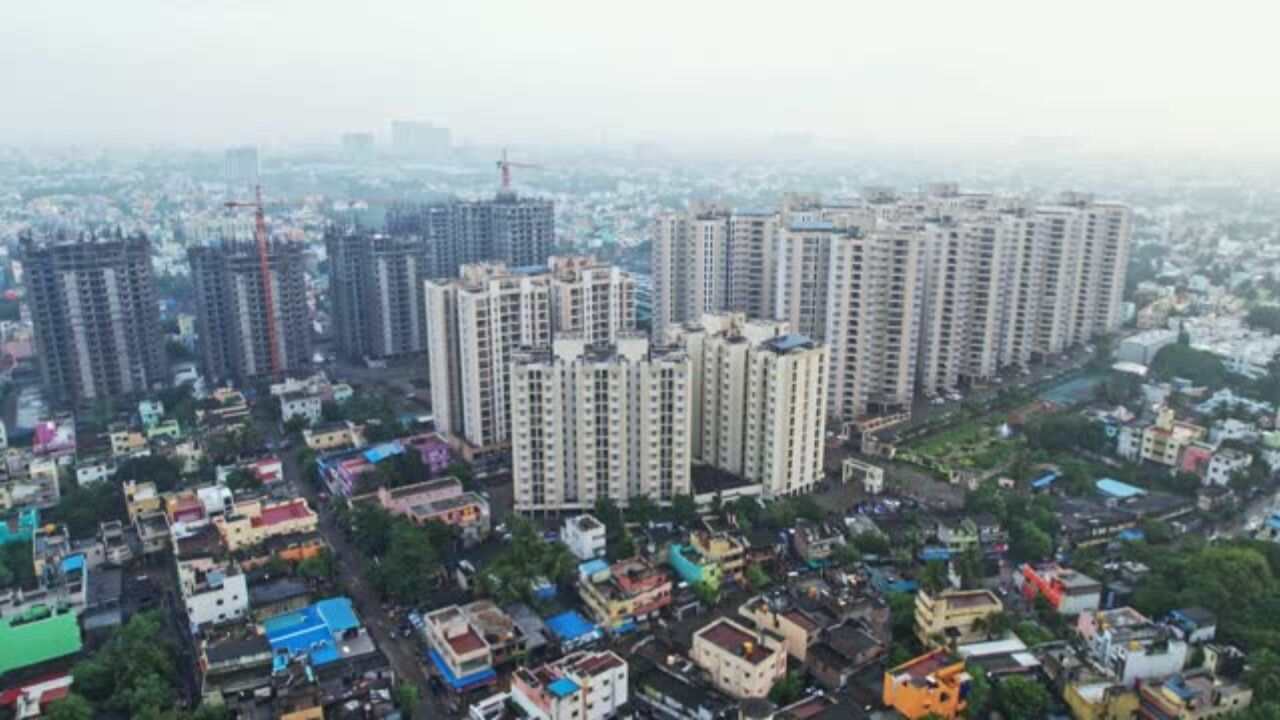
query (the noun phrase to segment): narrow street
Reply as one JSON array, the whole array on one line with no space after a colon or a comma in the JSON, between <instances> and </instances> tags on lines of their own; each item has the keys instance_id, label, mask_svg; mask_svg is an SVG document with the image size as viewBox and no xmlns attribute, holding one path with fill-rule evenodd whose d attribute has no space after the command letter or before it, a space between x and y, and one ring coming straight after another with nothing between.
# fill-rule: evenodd
<instances>
[{"instance_id":1,"label":"narrow street","mask_svg":"<svg viewBox=\"0 0 1280 720\"><path fill-rule=\"evenodd\" d=\"M285 480L293 492L306 498L319 515L319 531L332 549L337 574L341 584L347 588L359 615L402 682L409 682L417 687L421 701L412 715L416 718L446 717L450 711L433 695L414 638L400 638L394 622L389 620L383 610L377 594L366 581L364 557L349 542L344 532L333 521L333 516L325 508L312 482L304 478L294 456L297 448L291 447L280 452ZM278 429L260 421L259 428L265 437L274 442L280 439Z\"/></svg>"}]
</instances>

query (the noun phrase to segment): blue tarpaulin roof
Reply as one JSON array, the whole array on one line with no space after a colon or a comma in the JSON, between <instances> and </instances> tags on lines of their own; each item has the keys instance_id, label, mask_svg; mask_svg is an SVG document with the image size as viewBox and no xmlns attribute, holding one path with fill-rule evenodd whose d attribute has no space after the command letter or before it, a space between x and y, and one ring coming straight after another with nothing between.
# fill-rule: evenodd
<instances>
[{"instance_id":1,"label":"blue tarpaulin roof","mask_svg":"<svg viewBox=\"0 0 1280 720\"><path fill-rule=\"evenodd\" d=\"M85 562L84 555L78 553L65 557L62 562L61 567L63 573L68 573L83 570Z\"/></svg>"},{"instance_id":2,"label":"blue tarpaulin roof","mask_svg":"<svg viewBox=\"0 0 1280 720\"><path fill-rule=\"evenodd\" d=\"M1145 539L1145 534L1143 530L1136 528L1130 528L1119 533L1118 538L1123 541L1135 542Z\"/></svg>"},{"instance_id":3,"label":"blue tarpaulin roof","mask_svg":"<svg viewBox=\"0 0 1280 720\"><path fill-rule=\"evenodd\" d=\"M397 442L389 442L365 450L363 454L366 460L372 464L376 464L394 455L400 455L403 451L403 447Z\"/></svg>"},{"instance_id":4,"label":"blue tarpaulin roof","mask_svg":"<svg viewBox=\"0 0 1280 720\"><path fill-rule=\"evenodd\" d=\"M609 565L604 559L594 559L579 564L579 574L585 576L592 576L598 573L609 570Z\"/></svg>"},{"instance_id":5,"label":"blue tarpaulin roof","mask_svg":"<svg viewBox=\"0 0 1280 720\"><path fill-rule=\"evenodd\" d=\"M575 611L566 611L547 620L546 624L553 632L561 642L570 642L595 631L597 627Z\"/></svg>"},{"instance_id":6,"label":"blue tarpaulin roof","mask_svg":"<svg viewBox=\"0 0 1280 720\"><path fill-rule=\"evenodd\" d=\"M359 627L359 622L352 609L350 599L341 597L323 600L313 605L267 619L263 624L267 639L276 656L275 664L278 669L287 664L288 658L304 653L308 654L311 666L320 666L341 658L333 637L347 630Z\"/></svg>"},{"instance_id":7,"label":"blue tarpaulin roof","mask_svg":"<svg viewBox=\"0 0 1280 720\"><path fill-rule=\"evenodd\" d=\"M1049 486L1057 479L1058 475L1056 472L1050 472L1032 481L1031 485L1034 489L1042 489Z\"/></svg>"},{"instance_id":8,"label":"blue tarpaulin roof","mask_svg":"<svg viewBox=\"0 0 1280 720\"><path fill-rule=\"evenodd\" d=\"M1145 495L1146 491L1140 488L1109 478L1104 478L1096 481L1095 486L1102 493L1109 496L1120 499L1125 499Z\"/></svg>"}]
</instances>

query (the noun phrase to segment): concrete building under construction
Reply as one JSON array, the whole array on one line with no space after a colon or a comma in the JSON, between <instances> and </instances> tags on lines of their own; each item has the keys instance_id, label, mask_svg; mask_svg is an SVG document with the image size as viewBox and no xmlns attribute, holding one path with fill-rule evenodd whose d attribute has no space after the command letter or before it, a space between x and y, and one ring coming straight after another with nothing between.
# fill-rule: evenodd
<instances>
[{"instance_id":1,"label":"concrete building under construction","mask_svg":"<svg viewBox=\"0 0 1280 720\"><path fill-rule=\"evenodd\" d=\"M351 230L330 232L325 239L330 267L330 296L332 300L334 329L339 351L346 357L357 360L367 357L377 358L423 352L426 348L426 332L423 281L435 276L428 243L422 235L393 236Z\"/></svg>"},{"instance_id":2,"label":"concrete building under construction","mask_svg":"<svg viewBox=\"0 0 1280 720\"><path fill-rule=\"evenodd\" d=\"M267 264L271 290L269 303L264 288L261 259L256 246L250 242L225 241L191 248L189 256L197 303L197 324L204 370L211 379L242 381L249 378L306 370L309 366L312 350L312 332L306 296L305 254L302 244L275 239L268 242ZM271 334L267 317L268 304L274 308L275 353L268 342ZM273 355L279 366L273 369Z\"/></svg>"},{"instance_id":3,"label":"concrete building under construction","mask_svg":"<svg viewBox=\"0 0 1280 720\"><path fill-rule=\"evenodd\" d=\"M472 201L453 200L439 203L392 206L387 215L387 232L395 236L414 236L422 238L427 246L432 277L456 277L462 265L490 261L501 262L510 267L544 266L555 247L554 205L550 200L522 197L513 192L499 192L492 200Z\"/></svg>"}]
</instances>

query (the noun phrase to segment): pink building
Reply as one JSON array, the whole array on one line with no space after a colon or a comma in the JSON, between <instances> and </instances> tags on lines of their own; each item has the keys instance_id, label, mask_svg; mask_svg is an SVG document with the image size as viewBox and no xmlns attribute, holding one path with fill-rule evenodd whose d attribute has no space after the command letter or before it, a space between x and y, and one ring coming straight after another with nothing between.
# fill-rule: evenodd
<instances>
[{"instance_id":1,"label":"pink building","mask_svg":"<svg viewBox=\"0 0 1280 720\"><path fill-rule=\"evenodd\" d=\"M1179 470L1197 475L1203 479L1213 455L1213 448L1199 443L1193 443L1185 448L1180 459Z\"/></svg>"},{"instance_id":2,"label":"pink building","mask_svg":"<svg viewBox=\"0 0 1280 720\"><path fill-rule=\"evenodd\" d=\"M68 418L60 420L49 420L38 422L34 429L33 453L37 455L53 455L74 452L76 448L76 436L73 419Z\"/></svg>"},{"instance_id":3,"label":"pink building","mask_svg":"<svg viewBox=\"0 0 1280 720\"><path fill-rule=\"evenodd\" d=\"M382 487L372 494L352 498L353 501L375 500L390 513L407 517L420 525L430 521L435 521L460 528L464 541L471 543L484 539L490 532L490 513L487 501L477 493L465 491L460 481L455 478L447 477L390 489Z\"/></svg>"}]
</instances>

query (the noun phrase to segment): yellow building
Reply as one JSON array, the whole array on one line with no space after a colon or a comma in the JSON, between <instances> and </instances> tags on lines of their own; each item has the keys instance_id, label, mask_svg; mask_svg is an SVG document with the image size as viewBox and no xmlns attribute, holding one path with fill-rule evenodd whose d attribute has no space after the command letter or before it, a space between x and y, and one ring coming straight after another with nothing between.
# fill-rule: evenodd
<instances>
[{"instance_id":1,"label":"yellow building","mask_svg":"<svg viewBox=\"0 0 1280 720\"><path fill-rule=\"evenodd\" d=\"M338 421L336 422L322 423L313 428L303 429L302 434L304 442L312 451L320 452L352 447L359 447L364 442L357 426L349 421Z\"/></svg>"},{"instance_id":2,"label":"yellow building","mask_svg":"<svg viewBox=\"0 0 1280 720\"><path fill-rule=\"evenodd\" d=\"M1177 421L1173 409L1164 407L1158 412L1156 422L1142 431L1141 459L1173 467L1177 466L1183 450L1189 445L1202 439L1207 434L1205 428L1194 424Z\"/></svg>"},{"instance_id":3,"label":"yellow building","mask_svg":"<svg viewBox=\"0 0 1280 720\"><path fill-rule=\"evenodd\" d=\"M1063 698L1075 720L1128 720L1136 716L1139 706L1138 692L1131 688L1105 681L1096 681L1083 683L1071 683L1064 689Z\"/></svg>"},{"instance_id":4,"label":"yellow building","mask_svg":"<svg viewBox=\"0 0 1280 720\"><path fill-rule=\"evenodd\" d=\"M130 480L124 483L124 492L127 512L131 524L139 515L161 511L163 507L163 497L158 493L154 482L146 482L138 483Z\"/></svg>"},{"instance_id":5,"label":"yellow building","mask_svg":"<svg viewBox=\"0 0 1280 720\"><path fill-rule=\"evenodd\" d=\"M723 577L731 577L741 582L745 566L746 546L738 539L730 535L722 533L715 534L704 531L696 531L690 534L689 545L697 550L702 556L711 560L720 566Z\"/></svg>"},{"instance_id":6,"label":"yellow building","mask_svg":"<svg viewBox=\"0 0 1280 720\"><path fill-rule=\"evenodd\" d=\"M916 594L915 611L915 635L926 648L943 644L949 645L985 639L984 624L989 617L1003 611L1003 605L995 594L986 590L958 591L954 590L931 594L922 589Z\"/></svg>"},{"instance_id":7,"label":"yellow building","mask_svg":"<svg viewBox=\"0 0 1280 720\"><path fill-rule=\"evenodd\" d=\"M785 676L787 654L781 641L769 633L753 631L727 618L722 618L694 633L690 659L709 674L716 688L736 699L765 698L776 681Z\"/></svg>"},{"instance_id":8,"label":"yellow building","mask_svg":"<svg viewBox=\"0 0 1280 720\"><path fill-rule=\"evenodd\" d=\"M115 456L134 454L148 447L146 438L142 433L134 431L117 431L109 434L112 453Z\"/></svg>"},{"instance_id":9,"label":"yellow building","mask_svg":"<svg viewBox=\"0 0 1280 720\"><path fill-rule=\"evenodd\" d=\"M258 544L272 537L302 533L316 532L318 525L318 517L310 508L305 499L298 498L285 502L265 505L258 501L249 501L236 504L232 512L224 516L214 517L214 523L228 550L232 552Z\"/></svg>"},{"instance_id":10,"label":"yellow building","mask_svg":"<svg viewBox=\"0 0 1280 720\"><path fill-rule=\"evenodd\" d=\"M912 720L917 720L932 714L947 720L955 720L967 708L963 697L967 692L971 678L966 671L963 660L951 656L946 650L937 649L886 671L883 683L883 703Z\"/></svg>"},{"instance_id":11,"label":"yellow building","mask_svg":"<svg viewBox=\"0 0 1280 720\"><path fill-rule=\"evenodd\" d=\"M790 656L802 663L806 661L808 648L814 643L821 632L821 626L806 614L795 608L776 613L764 597L756 597L739 607L739 614L750 621L754 626L771 632L782 638L784 646Z\"/></svg>"}]
</instances>

